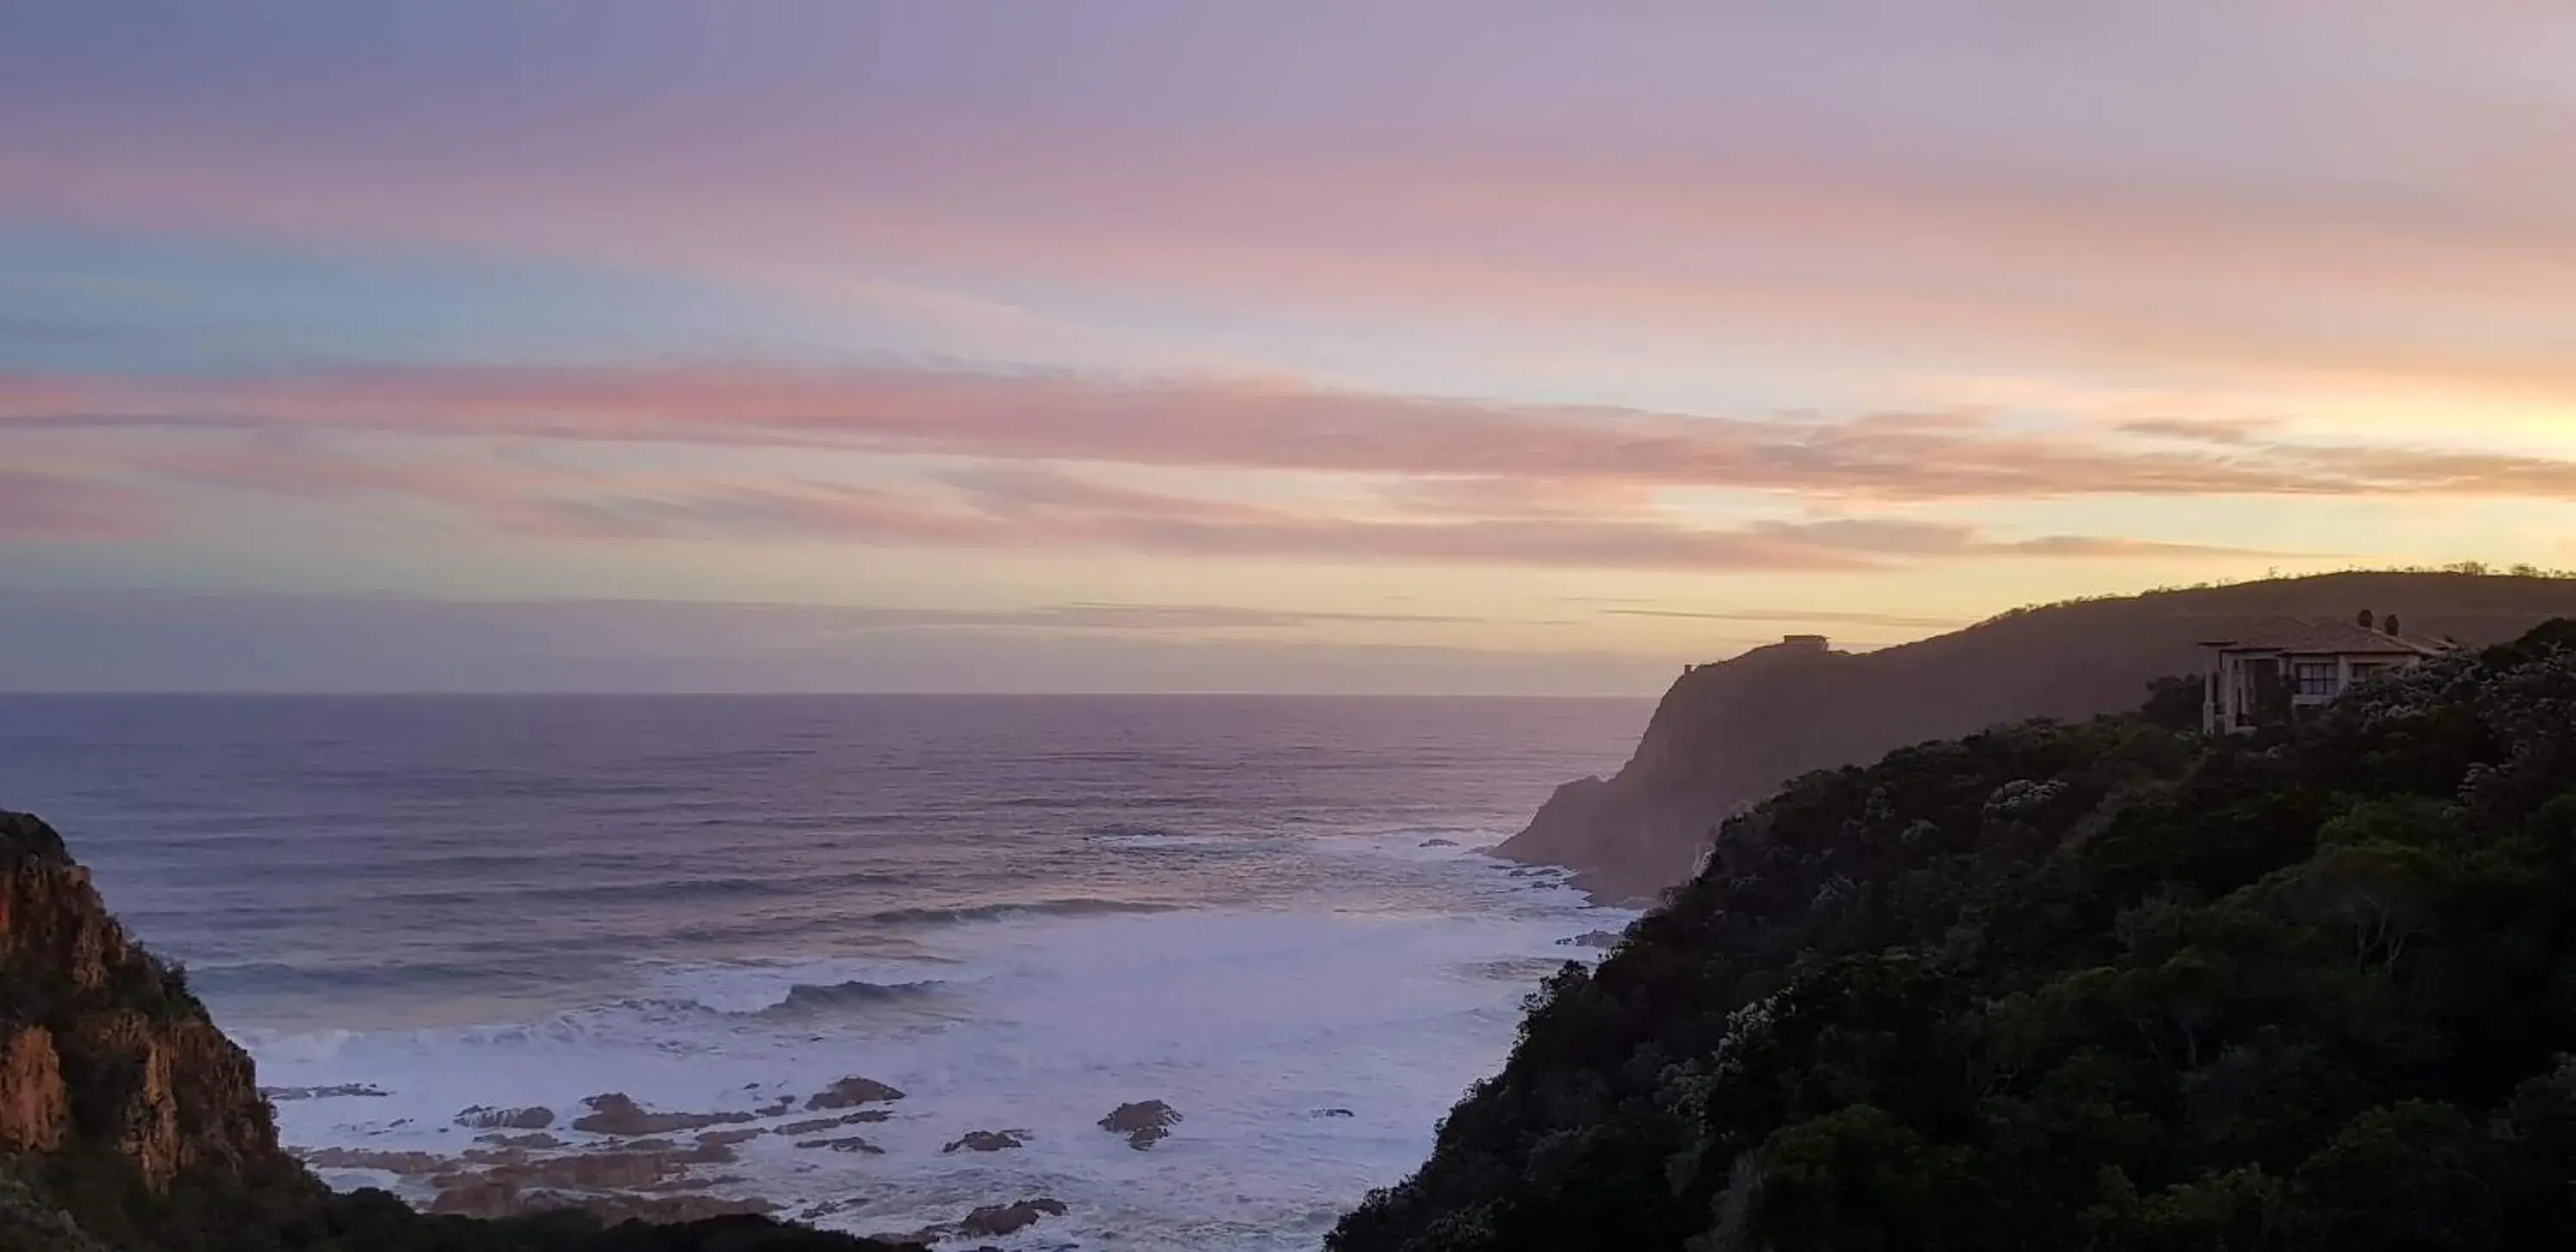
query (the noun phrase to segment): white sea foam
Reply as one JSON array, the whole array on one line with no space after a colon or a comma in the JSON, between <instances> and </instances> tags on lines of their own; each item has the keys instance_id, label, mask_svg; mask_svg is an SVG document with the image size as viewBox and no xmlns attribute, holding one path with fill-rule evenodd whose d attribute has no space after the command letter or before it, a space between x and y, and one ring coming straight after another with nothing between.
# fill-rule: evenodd
<instances>
[{"instance_id":1,"label":"white sea foam","mask_svg":"<svg viewBox=\"0 0 2576 1252\"><path fill-rule=\"evenodd\" d=\"M424 1031L247 1035L266 1082L287 1086L375 1083L386 1096L287 1102L278 1111L291 1144L461 1150L475 1133L450 1124L465 1105L548 1105L569 1117L584 1096L618 1089L657 1109L744 1111L860 1074L907 1090L887 1122L861 1128L882 1157L804 1150L775 1135L741 1144L741 1190L796 1208L826 1200L860 1202L819 1224L864 1232L902 1231L957 1218L972 1206L1048 1194L1070 1209L1000 1246L1102 1245L1138 1249L1308 1249L1367 1188L1398 1180L1427 1154L1434 1125L1471 1081L1495 1071L1512 1041L1523 997L1556 961L1599 956L1558 941L1632 916L1591 906L1549 877L1516 877L1465 847L1421 847L1439 831L1319 839L1330 855L1398 861L1434 875L1448 906L1315 894L1266 910L1013 914L961 919L923 940L923 957L703 965L640 971L643 995L532 1021ZM1185 1115L1171 1138L1143 1153L1093 1124L1122 1100L1163 1099ZM995 1154L940 1151L967 1130L1025 1130L1027 1147Z\"/></svg>"}]
</instances>

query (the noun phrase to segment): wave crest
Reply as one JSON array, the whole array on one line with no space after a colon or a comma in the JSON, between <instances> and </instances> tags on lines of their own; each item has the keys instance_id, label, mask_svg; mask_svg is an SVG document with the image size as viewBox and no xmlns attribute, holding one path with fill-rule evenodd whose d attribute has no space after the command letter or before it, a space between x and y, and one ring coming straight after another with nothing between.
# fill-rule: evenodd
<instances>
[{"instance_id":1,"label":"wave crest","mask_svg":"<svg viewBox=\"0 0 2576 1252\"><path fill-rule=\"evenodd\" d=\"M752 1012L752 1016L767 1018L797 1016L841 1010L913 1003L938 994L945 985L937 979L887 984L854 979L830 984L797 983L791 986L782 1000Z\"/></svg>"},{"instance_id":2,"label":"wave crest","mask_svg":"<svg viewBox=\"0 0 2576 1252\"><path fill-rule=\"evenodd\" d=\"M1064 897L1021 902L999 903L948 908L902 908L879 911L868 915L869 921L887 924L935 924L1002 920L1022 916L1089 916L1123 914L1147 914L1177 911L1178 905L1089 897Z\"/></svg>"}]
</instances>

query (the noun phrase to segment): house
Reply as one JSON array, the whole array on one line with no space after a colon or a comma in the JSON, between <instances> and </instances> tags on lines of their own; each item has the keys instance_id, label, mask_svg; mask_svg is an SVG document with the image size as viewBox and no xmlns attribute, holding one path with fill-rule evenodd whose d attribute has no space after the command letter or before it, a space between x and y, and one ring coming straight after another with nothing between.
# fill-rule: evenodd
<instances>
[{"instance_id":1,"label":"house","mask_svg":"<svg viewBox=\"0 0 2576 1252\"><path fill-rule=\"evenodd\" d=\"M2403 635L2395 614L2382 619L2365 610L2350 622L2281 617L2260 622L2229 638L2201 641L2208 661L2204 674L2204 729L2209 733L2240 733L2291 720L2305 711L2333 700L2357 682L2388 668L2415 664L2448 651L2452 642Z\"/></svg>"}]
</instances>

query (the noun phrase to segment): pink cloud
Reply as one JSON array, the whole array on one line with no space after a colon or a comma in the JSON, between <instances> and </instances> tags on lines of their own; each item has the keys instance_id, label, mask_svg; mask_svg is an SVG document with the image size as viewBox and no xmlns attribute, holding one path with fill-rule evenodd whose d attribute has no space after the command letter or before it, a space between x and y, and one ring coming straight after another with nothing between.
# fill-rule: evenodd
<instances>
[{"instance_id":1,"label":"pink cloud","mask_svg":"<svg viewBox=\"0 0 2576 1252\"><path fill-rule=\"evenodd\" d=\"M412 369L216 379L0 376L0 428L107 431L155 426L208 431L356 431L411 436L736 446L816 446L896 456L1300 472L1406 478L1415 504L1466 493L1528 502L1541 492L1599 509L1642 486L1720 488L1881 501L2143 495L2344 495L2403 491L2494 497L2576 499L2576 460L2443 449L2267 440L2234 423L2177 446L2172 421L2144 431L2007 429L1964 414L1882 414L1842 420L1761 420L1590 407L1521 405L1200 379L1135 380L1071 375L726 367Z\"/></svg>"},{"instance_id":2,"label":"pink cloud","mask_svg":"<svg viewBox=\"0 0 2576 1252\"><path fill-rule=\"evenodd\" d=\"M1522 502L1496 494L1466 514L1437 501L1427 508L1333 499L1272 503L1124 484L1068 468L1036 462L983 462L898 486L872 486L802 477L697 471L552 471L538 466L455 458L442 465L406 465L346 455L320 440L261 438L241 447L145 448L122 466L102 459L96 471L124 479L54 475L30 480L28 526L59 535L102 522L98 502L153 501L149 482L255 493L339 510L421 504L445 510L468 524L526 538L587 543L723 541L808 542L984 550L1100 550L1168 556L1705 571L1870 571L1916 562L2014 557L2239 556L2284 554L2084 536L1998 537L1964 522L1882 517L1713 525L1653 508L1616 509L1585 516L1544 492Z\"/></svg>"},{"instance_id":3,"label":"pink cloud","mask_svg":"<svg viewBox=\"0 0 2576 1252\"><path fill-rule=\"evenodd\" d=\"M0 211L35 217L541 253L826 294L892 271L935 274L966 289L1036 284L1225 308L1698 334L1717 328L2069 357L2103 355L2192 366L2400 375L2567 395L2576 377L2549 335L2576 290L2576 186L2546 176L2561 118L2455 95L2438 103L2456 132L2484 134L2480 163L2426 141L2400 193L2319 174L2174 173L2154 186L2071 162L1942 162L1860 150L1785 156L1786 145L1495 144L1464 135L1438 152L1282 141L1248 160L1232 136L931 119L798 136L716 130L661 116L662 133L563 127L423 152L310 152L236 135L198 136L225 159L178 160L169 119L131 135L30 136L16 161L0 151Z\"/></svg>"},{"instance_id":4,"label":"pink cloud","mask_svg":"<svg viewBox=\"0 0 2576 1252\"><path fill-rule=\"evenodd\" d=\"M1709 527L1666 516L1584 518L1555 513L1461 519L1436 513L1366 517L1132 488L1035 467L997 467L948 476L949 492L865 489L810 482L733 483L671 479L655 494L624 492L533 500L502 510L495 521L521 533L571 539L763 538L998 549L1102 549L1187 557L1263 558L1701 571L1868 571L1903 561L2006 557L2281 556L2255 550L2076 536L1998 539L1965 524L1883 519Z\"/></svg>"},{"instance_id":5,"label":"pink cloud","mask_svg":"<svg viewBox=\"0 0 2576 1252\"><path fill-rule=\"evenodd\" d=\"M57 475L0 470L0 542L49 542L124 539L151 531L157 520L148 501L130 492L105 483Z\"/></svg>"}]
</instances>

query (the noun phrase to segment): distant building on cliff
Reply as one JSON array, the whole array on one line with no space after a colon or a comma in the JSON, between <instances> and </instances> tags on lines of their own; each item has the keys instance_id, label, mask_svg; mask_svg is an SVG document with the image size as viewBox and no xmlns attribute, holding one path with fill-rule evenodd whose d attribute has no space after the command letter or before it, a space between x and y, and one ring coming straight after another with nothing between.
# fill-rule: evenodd
<instances>
[{"instance_id":1,"label":"distant building on cliff","mask_svg":"<svg viewBox=\"0 0 2576 1252\"><path fill-rule=\"evenodd\" d=\"M2204 675L2204 729L2209 733L2243 733L2292 720L2307 710L2330 702L2356 683L2386 669L2414 664L2449 651L2451 642L2402 635L2398 616L2377 617L2366 609L2350 622L2285 617L2268 620L2232 637L2201 642L2208 660Z\"/></svg>"}]
</instances>

